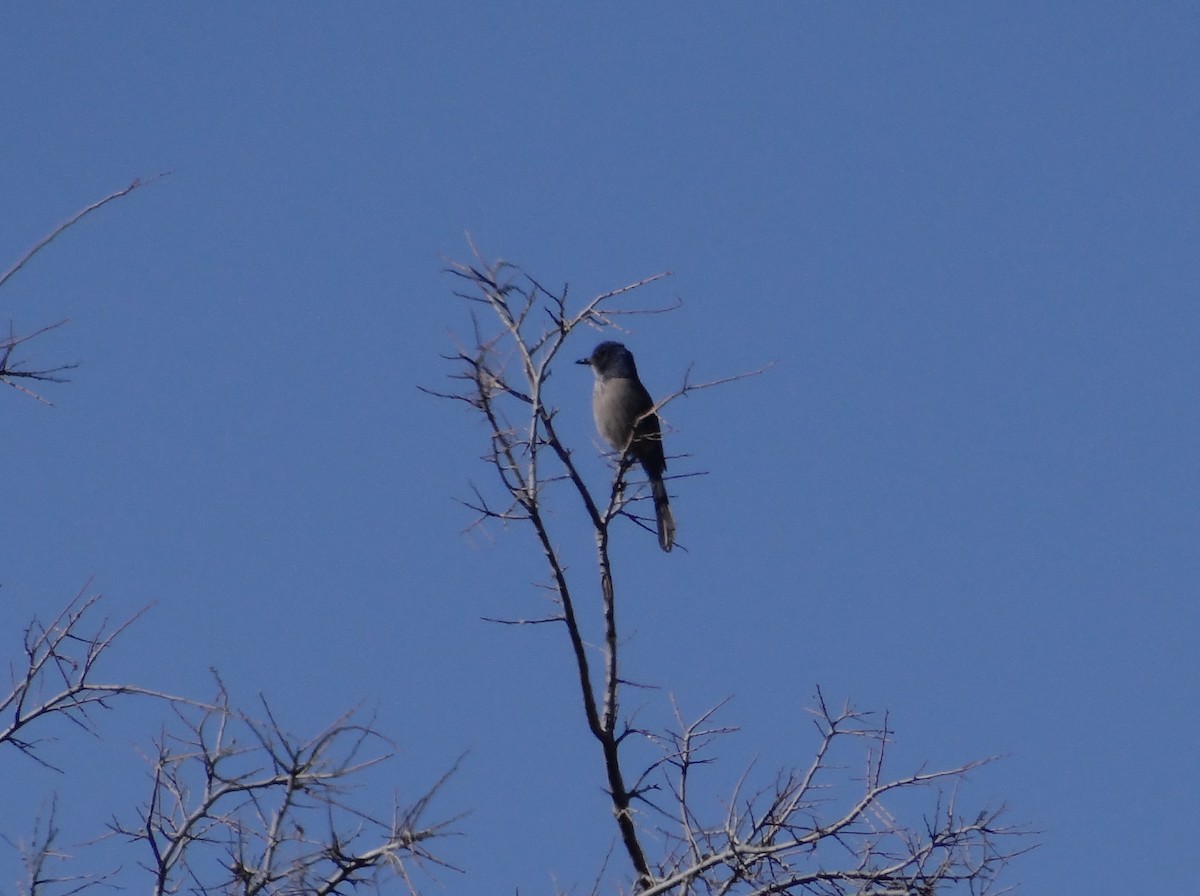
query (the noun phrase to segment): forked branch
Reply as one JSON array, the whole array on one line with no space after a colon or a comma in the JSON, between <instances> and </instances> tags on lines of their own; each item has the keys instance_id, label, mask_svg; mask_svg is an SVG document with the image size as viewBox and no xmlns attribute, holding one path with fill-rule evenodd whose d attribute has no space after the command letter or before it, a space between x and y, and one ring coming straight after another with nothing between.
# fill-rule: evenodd
<instances>
[{"instance_id":1,"label":"forked branch","mask_svg":"<svg viewBox=\"0 0 1200 896\"><path fill-rule=\"evenodd\" d=\"M6 337L0 337L0 381L45 404L51 404L47 399L23 383L38 382L62 383L67 381L63 373L77 367L74 363L38 368L29 366L28 362L12 357L15 350L49 331L64 326L68 322L64 320L40 328L24 335L18 335L10 324L9 333ZM144 181L136 179L128 186L112 193L80 210L40 240L0 277L0 288L36 255L60 235L85 217L111 202L126 196L135 190L166 176L170 172L163 172Z\"/></svg>"},{"instance_id":2,"label":"forked branch","mask_svg":"<svg viewBox=\"0 0 1200 896\"><path fill-rule=\"evenodd\" d=\"M449 835L453 820L427 821L429 805L454 768L417 799L405 804L395 797L384 815L353 799L355 780L369 769L391 759L394 749L369 720L349 712L312 737L297 737L283 728L265 703L259 719L236 711L220 681L217 696L206 709L180 708L177 715L178 732L161 735L152 764L150 794L135 821L111 820L111 835L147 847L154 896L185 890L205 896L251 893L274 896L297 893L332 894L386 877L400 878L415 895L414 872L449 866L428 850L433 840Z\"/></svg>"},{"instance_id":3,"label":"forked branch","mask_svg":"<svg viewBox=\"0 0 1200 896\"><path fill-rule=\"evenodd\" d=\"M664 734L642 731L622 722L617 603L610 539L612 521L631 514L625 482L630 453L619 451L608 493L598 500L577 468L569 443L556 428L557 408L548 401L545 387L566 341L580 326L606 328L629 315L672 310L619 307L613 302L666 275L656 275L594 297L572 312L566 287L556 293L512 264L484 261L477 253L473 263L451 263L450 272L469 286L457 295L471 303L473 342L452 355L461 391L431 393L462 402L482 416L489 430L489 449L482 458L492 467L503 497L493 502L476 489L477 526L493 519L531 525L548 567L554 612L532 622L564 625L571 646L586 724L602 752L608 790L620 840L634 872L633 891L643 895L811 893L815 896L931 896L935 885L962 883L973 895L990 889L997 869L1018 852L1003 845L1015 831L996 824L997 812L984 811L967 823L955 809L955 788L980 762L942 770L886 777L884 759L891 732L849 708L833 714L818 692L819 737L812 762L802 771L780 773L772 784L745 795L749 772L726 801L727 811L714 817L700 810L711 798L698 796L699 772L713 763L712 744L733 729L712 723L712 713ZM591 616L558 550L565 533L555 529L564 514L546 512L550 495L567 494L591 524L596 546L600 598ZM662 747L662 756L636 775L629 774L621 747L637 734ZM770 364L753 372L696 383L688 372L681 387L654 406L653 414L674 399L763 372ZM840 775L841 752L865 744L863 778ZM908 813L914 792L934 791L934 810L919 819ZM594 672L589 662L589 643L598 643L603 661Z\"/></svg>"},{"instance_id":4,"label":"forked branch","mask_svg":"<svg viewBox=\"0 0 1200 896\"><path fill-rule=\"evenodd\" d=\"M152 697L170 702L187 703L184 698L135 685L102 681L97 679L97 666L116 640L140 616L142 611L114 625L108 618L96 619L100 595L86 596L82 591L47 623L35 618L25 630L22 642L22 660L9 665L10 687L0 698L0 747L7 743L43 766L61 771L44 755L42 748L52 737L49 727L54 721L63 721L95 735L93 712L110 709L115 697L134 695Z\"/></svg>"}]
</instances>

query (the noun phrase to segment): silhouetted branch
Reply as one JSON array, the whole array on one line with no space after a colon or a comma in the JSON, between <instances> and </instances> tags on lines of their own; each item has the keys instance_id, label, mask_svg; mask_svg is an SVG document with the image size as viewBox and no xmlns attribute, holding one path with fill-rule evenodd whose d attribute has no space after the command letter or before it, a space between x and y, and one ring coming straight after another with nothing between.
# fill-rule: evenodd
<instances>
[{"instance_id":1,"label":"silhouetted branch","mask_svg":"<svg viewBox=\"0 0 1200 896\"><path fill-rule=\"evenodd\" d=\"M0 837L21 855L24 877L17 885L18 896L69 896L93 889L103 884L113 876L114 872L73 874L64 870L70 857L59 848L60 831L57 821L57 804L52 800L44 815L35 820L29 840L14 841L6 835Z\"/></svg>"},{"instance_id":2,"label":"silhouetted branch","mask_svg":"<svg viewBox=\"0 0 1200 896\"><path fill-rule=\"evenodd\" d=\"M64 320L48 325L24 336L18 336L10 329L9 335L0 340L0 382L4 382L28 396L45 404L51 404L44 397L23 385L12 380L21 379L58 383L69 382L67 378L60 376L63 372L76 368L78 364L66 364L55 367L38 369L26 369L22 366L25 362L15 361L12 356L15 349L51 330L64 326L68 321Z\"/></svg>"},{"instance_id":3,"label":"silhouetted branch","mask_svg":"<svg viewBox=\"0 0 1200 896\"><path fill-rule=\"evenodd\" d=\"M214 701L197 701L135 685L99 681L96 667L141 613L115 625L97 616L100 597L80 594L45 624L36 618L24 631L21 659L10 664L11 687L0 700L0 749L7 743L42 766L57 768L42 753L57 720L97 735L95 711L111 709L117 697L146 696L159 700L176 719L176 726L165 729L155 746L149 796L135 823L112 820L110 834L144 845L149 857L141 866L152 873L154 894L187 891L212 896L338 893L346 885L400 878L416 893L412 872L451 867L430 852L432 841L447 836L455 819L427 821L429 804L456 767L418 798L405 804L395 797L383 815L354 799L356 783L365 773L393 757L393 747L371 720L351 711L307 739L293 735L282 726L264 699L260 716L235 710L220 680ZM53 806L26 842L9 841L20 853L27 873L23 896L66 896L111 880L115 874L62 874L70 857L59 846Z\"/></svg>"},{"instance_id":4,"label":"silhouetted branch","mask_svg":"<svg viewBox=\"0 0 1200 896\"><path fill-rule=\"evenodd\" d=\"M10 688L0 699L0 747L7 743L43 766L61 771L39 753L39 747L49 739L44 727L53 720L64 720L91 734L96 734L91 714L94 709L110 709L112 698L131 695L152 697L175 703L186 703L185 698L129 684L109 683L96 680L96 666L118 637L141 615L144 610L113 626L106 617L94 622L96 608L101 599L99 595L85 597L82 591L46 624L35 618L25 629L22 645L23 662L10 664Z\"/></svg>"},{"instance_id":5,"label":"silhouetted branch","mask_svg":"<svg viewBox=\"0 0 1200 896\"><path fill-rule=\"evenodd\" d=\"M49 331L65 325L68 321L64 320L19 337L11 328L8 336L0 339L0 381L45 404L51 404L46 398L16 380L36 381L58 383L69 382L59 374L79 366L73 363L38 369L30 369L25 362L16 360L11 356L16 348ZM136 178L130 185L107 196L83 208L44 237L30 249L0 277L0 288L37 254L61 234L91 213L111 202L128 195L135 190L168 175L169 171L154 176L145 181Z\"/></svg>"},{"instance_id":6,"label":"silhouetted branch","mask_svg":"<svg viewBox=\"0 0 1200 896\"><path fill-rule=\"evenodd\" d=\"M677 811L658 810L668 823L657 830L667 850L656 883L643 894L690 894L843 893L921 896L936 884L965 883L971 893L990 893L1000 868L1027 849L1017 838L1029 832L997 823L1003 810L984 810L969 821L956 811L956 786L990 758L939 770L885 778L882 757L891 736L886 724L874 727L866 715L847 707L832 713L818 690L816 715L820 737L812 762L803 772L782 772L772 786L742 796L749 771L737 785L723 815L702 821L691 792L697 772L714 761L709 749L730 729L711 725L712 709L686 726L677 713L678 732L653 738L663 748L663 758L651 765L643 777L661 776L662 791L672 794ZM933 787L933 811L905 821L897 820L913 804L912 792ZM857 753L866 761L867 777L857 782L833 756L837 751Z\"/></svg>"},{"instance_id":7,"label":"silhouetted branch","mask_svg":"<svg viewBox=\"0 0 1200 896\"><path fill-rule=\"evenodd\" d=\"M162 172L146 180L136 179L126 187L111 194L83 208L44 237L29 250L7 271L0 278L0 288L39 252L65 231L93 212L113 201L123 197L140 188L170 174L170 172Z\"/></svg>"},{"instance_id":8,"label":"silhouetted branch","mask_svg":"<svg viewBox=\"0 0 1200 896\"><path fill-rule=\"evenodd\" d=\"M394 798L388 815L378 815L351 799L358 775L392 758L393 748L372 723L349 712L312 737L297 737L284 729L265 702L259 719L234 710L220 681L217 695L208 708L177 707L178 733L165 732L158 740L149 796L135 823L112 819L112 834L146 846L151 860L142 865L153 875L153 894L173 893L185 885L190 892L212 896L237 893L278 894L334 894L345 884L377 883L383 876L399 878L416 894L412 871L451 867L428 850L431 841L449 835L453 820L425 821L429 805L458 763L430 789L408 805Z\"/></svg>"},{"instance_id":9,"label":"silhouetted branch","mask_svg":"<svg viewBox=\"0 0 1200 896\"><path fill-rule=\"evenodd\" d=\"M817 720L820 734L811 763L802 771L781 771L772 785L747 794L750 769L725 800L726 811L713 817L699 808L710 803L710 794L697 794L701 770L715 762L713 747L732 728L713 723L714 709L687 725L676 710L677 730L656 734L620 721L621 676L610 526L619 515L646 523L627 509L636 496L626 493L629 450L614 452L614 473L606 495L599 500L586 483L556 425L557 409L547 401L545 388L560 350L577 327L614 327L617 318L649 311L614 306L613 302L666 275L655 275L599 295L572 312L566 286L557 294L510 262L487 262L476 252L472 263L451 262L449 272L470 287L455 294L471 303L473 342L450 357L461 392L425 391L467 404L487 423L489 448L482 459L493 468L504 498L494 504L475 488L476 525L490 519L529 523L546 561L554 613L532 620L491 620L512 625L563 624L570 644L586 723L603 756L607 789L621 844L634 873L633 891L642 894L736 894L807 893L816 896L931 896L935 886L961 884L974 895L990 891L996 871L1018 852L1003 839L1022 832L995 824L999 812L985 811L969 824L955 810L955 786L983 762L887 777L885 758L890 736L886 716L879 727L851 708L831 713L818 690ZM548 515L545 502L551 489L565 487L591 525L597 548L601 664L592 671L577 586L559 554L561 514ZM629 775L621 748L635 735L660 747L661 755L636 776ZM680 387L653 406L652 414L679 397L762 373L768 366L696 384L688 370ZM833 756L855 746L863 747L864 778L845 776ZM911 815L909 793L933 790L933 809L919 818ZM477 311L489 309L493 326L486 326Z\"/></svg>"}]
</instances>

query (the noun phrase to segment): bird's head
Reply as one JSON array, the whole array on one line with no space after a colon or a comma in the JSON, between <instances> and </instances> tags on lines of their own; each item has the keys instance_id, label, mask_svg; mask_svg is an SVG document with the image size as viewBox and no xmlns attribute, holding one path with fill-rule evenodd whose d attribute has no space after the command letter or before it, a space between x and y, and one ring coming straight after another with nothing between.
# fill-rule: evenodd
<instances>
[{"instance_id":1,"label":"bird's head","mask_svg":"<svg viewBox=\"0 0 1200 896\"><path fill-rule=\"evenodd\" d=\"M606 341L597 345L589 357L581 359L575 363L589 365L599 378L620 377L628 377L635 378L637 374L632 354L623 344L613 341Z\"/></svg>"}]
</instances>

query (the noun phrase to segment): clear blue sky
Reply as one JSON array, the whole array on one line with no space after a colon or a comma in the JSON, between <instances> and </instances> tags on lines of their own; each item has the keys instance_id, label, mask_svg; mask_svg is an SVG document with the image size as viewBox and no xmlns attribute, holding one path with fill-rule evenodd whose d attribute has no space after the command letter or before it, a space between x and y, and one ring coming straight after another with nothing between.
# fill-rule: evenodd
<instances>
[{"instance_id":1,"label":"clear blue sky","mask_svg":"<svg viewBox=\"0 0 1200 896\"><path fill-rule=\"evenodd\" d=\"M1044 835L1007 878L1028 893L1151 893L1175 890L1195 854L1199 759L1200 392L1200 11L1186 3L752 4L733 11L687 5L607 4L602 12L555 4L143 4L12 7L0 17L0 269L74 211L138 177L173 173L72 228L2 290L0 316L23 330L69 316L71 325L39 343L35 358L81 362L72 384L48 390L53 409L0 389L2 651L14 650L20 624L92 582L116 617L155 604L115 657L109 673L201 696L216 665L242 703L267 693L293 728L313 727L363 701L402 746L397 784L415 792L469 748L444 807L472 812L445 853L467 873L442 875L446 893L551 892L551 881L588 886L612 838L598 759L586 738L560 634L489 626L479 618L541 611L533 543L521 530L464 538L470 514L452 500L485 478L483 430L458 407L420 394L418 384L441 386L454 333L469 332L441 256L466 256L466 238L583 297L668 268L676 275L645 292L647 305L683 299L681 312L637 320L627 339L653 392L676 388L689 366L708 379L779 361L765 376L673 403L667 414L674 472L708 472L674 483L681 550L667 556L632 528L618 538L629 677L662 687L639 694L646 719L662 718L669 690L690 713L733 695L723 720L743 728L721 751L729 781L754 757L765 768L806 762L813 742L804 709L818 683L831 698L891 712L898 768L1009 754L972 780L971 800L1001 802ZM103 742L71 737L52 749L73 771L63 779L0 755L8 834L53 787L71 824L97 823L143 792L136 749L158 730L152 710L131 708L105 722ZM578 452L593 450L587 370L564 367L552 394ZM566 551L586 570L588 531L565 527ZM603 485L601 460L584 466Z\"/></svg>"}]
</instances>

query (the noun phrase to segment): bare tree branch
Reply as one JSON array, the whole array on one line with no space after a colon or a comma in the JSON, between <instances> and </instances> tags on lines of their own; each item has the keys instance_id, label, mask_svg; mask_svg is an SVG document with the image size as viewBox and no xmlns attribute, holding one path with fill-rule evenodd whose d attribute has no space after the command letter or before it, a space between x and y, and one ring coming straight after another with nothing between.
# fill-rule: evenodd
<instances>
[{"instance_id":1,"label":"bare tree branch","mask_svg":"<svg viewBox=\"0 0 1200 896\"><path fill-rule=\"evenodd\" d=\"M44 237L21 257L13 266L0 277L0 288L39 252L60 235L88 215L111 202L127 195L139 188L169 175L172 172L162 172L146 180L136 179L126 187L111 194L83 208Z\"/></svg>"},{"instance_id":2,"label":"bare tree branch","mask_svg":"<svg viewBox=\"0 0 1200 896\"><path fill-rule=\"evenodd\" d=\"M102 659L141 613L115 625L97 616L100 598L80 593L47 623L35 618L24 631L19 655L9 663L10 688L0 696L0 758L6 744L43 766L59 771L44 750L62 724L98 737L98 711L112 708L117 697L146 696L160 700L175 718L154 744L148 797L133 822L114 814L105 838L145 847L142 868L151 874L154 894L187 892L209 896L333 895L398 880L416 895L418 875L453 867L430 851L433 841L451 835L454 819L430 820L430 805L458 764L415 800L402 801L394 793L387 807L362 797L364 778L394 756L394 748L371 719L350 711L310 738L287 732L264 699L260 715L235 710L219 677L217 699L205 703L133 684L104 682L96 671ZM73 857L60 847L54 803L33 825L32 837L18 841L0 834L20 855L25 873L20 896L69 896L102 885L117 887L119 870L103 874L68 874ZM36 369L14 359L15 351L64 321L20 337L12 329L0 342L0 380L41 401L47 400L18 382L65 382L62 373L76 365ZM88 206L43 238L0 278L0 288L49 243L88 214L144 185L138 181Z\"/></svg>"},{"instance_id":3,"label":"bare tree branch","mask_svg":"<svg viewBox=\"0 0 1200 896\"><path fill-rule=\"evenodd\" d=\"M295 737L282 726L264 699L260 716L253 716L234 709L220 680L214 701L198 701L134 685L102 682L96 676L100 661L141 613L115 625L97 617L100 596L85 597L83 591L47 624L36 619L24 630L22 660L10 663L10 690L0 698L0 741L47 768L57 768L43 753L56 719L96 736L95 710L110 709L116 697L150 696L163 702L177 722L159 736L151 763L151 790L136 822L112 820L109 834L144 846L149 857L141 865L153 875L153 893L249 894L339 893L343 886L400 879L416 894L413 872L452 867L430 852L431 841L447 836L455 819L427 821L429 804L458 764L415 801L404 803L394 797L386 814L377 814L354 798L358 779L393 756L394 748L370 719L350 711L310 738ZM60 874L70 856L59 847L53 807L27 841L10 842L21 854L28 878L24 896L67 896L100 883L112 883L115 874Z\"/></svg>"},{"instance_id":4,"label":"bare tree branch","mask_svg":"<svg viewBox=\"0 0 1200 896\"><path fill-rule=\"evenodd\" d=\"M113 697L134 695L151 697L181 704L189 702L185 698L133 685L96 681L96 667L116 639L146 611L141 611L114 626L107 618L93 621L101 597L97 595L86 597L82 589L49 623L43 623L36 618L25 629L22 647L23 661L9 664L10 688L0 698L0 747L9 744L41 765L61 771L39 753L39 748L49 739L47 734L26 735L26 730L32 727L44 728L49 721L60 719L95 735L92 713L95 709L109 710Z\"/></svg>"},{"instance_id":5,"label":"bare tree branch","mask_svg":"<svg viewBox=\"0 0 1200 896\"><path fill-rule=\"evenodd\" d=\"M69 382L59 374L79 366L73 363L38 369L31 369L26 366L26 362L15 360L12 356L14 350L49 331L65 325L67 321L63 320L22 336L18 336L10 325L9 336L0 339L0 380L41 403L52 404L45 397L22 384L14 381L19 379L57 383ZM91 213L111 202L128 195L135 190L170 174L164 171L144 181L136 179L128 186L109 195L83 208L40 240L0 277L0 288L37 254L61 234Z\"/></svg>"},{"instance_id":6,"label":"bare tree branch","mask_svg":"<svg viewBox=\"0 0 1200 896\"><path fill-rule=\"evenodd\" d=\"M448 835L455 819L426 822L427 808L458 763L418 799L406 805L394 798L389 815L379 816L352 799L355 777L393 757L393 748L369 720L349 712L310 738L297 737L284 729L264 700L261 719L234 710L220 681L217 696L207 708L177 707L178 733L163 732L152 761L150 794L136 821L111 820L111 835L146 846L151 859L142 866L152 874L154 895L172 893L184 886L197 894L334 894L344 885L376 884L385 877L399 877L416 894L412 871L452 867L429 852L428 843Z\"/></svg>"},{"instance_id":7,"label":"bare tree branch","mask_svg":"<svg viewBox=\"0 0 1200 896\"><path fill-rule=\"evenodd\" d=\"M466 404L487 422L490 446L483 456L496 475L503 498L496 502L475 488L476 526L491 520L526 523L534 533L548 568L553 613L537 619L498 620L512 625L563 624L570 644L586 723L600 749L619 839L634 873L633 891L643 895L812 893L816 896L931 896L935 886L962 884L970 893L988 893L997 870L1021 850L1003 845L1017 830L997 825L998 812L985 811L968 823L956 811L956 785L983 762L887 777L884 762L891 732L851 708L831 713L819 691L816 718L820 735L813 758L804 771L780 771L773 785L747 793L749 768L716 818L699 810L710 798L696 796L700 771L716 762L711 749L732 728L713 723L715 709L686 725L676 709L676 730L654 733L621 722L619 642L609 526L620 516L646 523L629 509L637 494L627 494L628 450L616 452L613 479L602 499L588 487L556 425L557 409L546 400L545 386L564 342L578 327L608 328L629 315L672 310L619 307L612 303L667 275L659 274L601 294L571 311L566 286L557 294L510 262L486 262L473 247L472 262L450 262L449 272L469 287L455 294L471 304L473 340L451 356L462 391L425 391ZM564 564L545 504L551 490L566 487L596 537L602 664L592 670L577 585ZM629 774L621 748L634 735L659 747L661 754L637 775ZM678 397L762 373L766 367L695 384L688 370L680 387L654 405L653 414ZM863 778L841 777L834 755L856 745L865 746ZM933 790L933 809L918 819L907 813L916 792ZM490 328L477 312L490 311Z\"/></svg>"},{"instance_id":8,"label":"bare tree branch","mask_svg":"<svg viewBox=\"0 0 1200 896\"><path fill-rule=\"evenodd\" d=\"M114 872L73 874L60 870L68 861L70 857L60 849L58 843L60 832L57 822L57 803L52 800L42 816L35 820L29 840L14 841L6 835L0 837L20 854L25 875L24 879L18 883L18 896L70 896L94 888L107 882Z\"/></svg>"},{"instance_id":9,"label":"bare tree branch","mask_svg":"<svg viewBox=\"0 0 1200 896\"><path fill-rule=\"evenodd\" d=\"M51 368L26 370L22 366L22 362L12 360L12 354L15 349L51 330L64 326L68 321L64 319L23 336L17 336L11 329L8 336L0 340L0 382L4 382L40 402L50 404L43 396L20 384L12 381L14 379L25 379L58 383L69 382L61 373L76 368L77 364L66 364Z\"/></svg>"}]
</instances>

